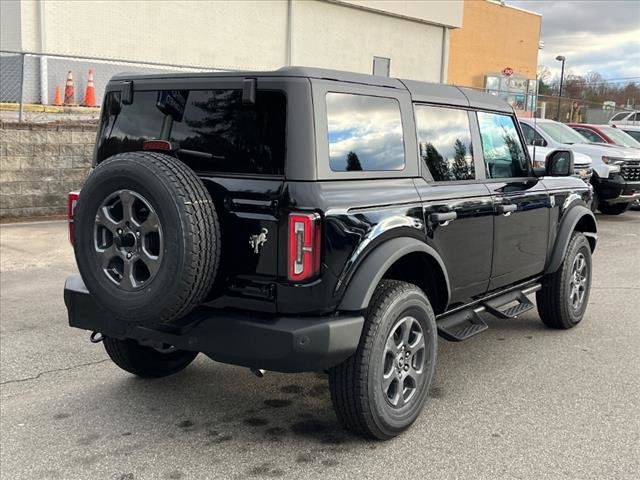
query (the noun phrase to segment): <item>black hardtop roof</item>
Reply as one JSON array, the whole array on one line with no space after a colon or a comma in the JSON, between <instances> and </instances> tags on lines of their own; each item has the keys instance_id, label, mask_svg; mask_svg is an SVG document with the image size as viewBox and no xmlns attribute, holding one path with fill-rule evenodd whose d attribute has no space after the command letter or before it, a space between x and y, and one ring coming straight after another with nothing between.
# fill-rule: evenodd
<instances>
[{"instance_id":1,"label":"black hardtop roof","mask_svg":"<svg viewBox=\"0 0 640 480\"><path fill-rule=\"evenodd\" d=\"M401 79L336 70L311 67L290 66L271 71L228 71L206 72L190 72L128 73L121 73L112 77L112 81L152 79L156 80L164 78L169 79L236 77L293 77L319 79L407 90L415 102L435 103L467 107L472 107L511 113L513 111L510 105L496 96L475 89L443 84Z\"/></svg>"}]
</instances>

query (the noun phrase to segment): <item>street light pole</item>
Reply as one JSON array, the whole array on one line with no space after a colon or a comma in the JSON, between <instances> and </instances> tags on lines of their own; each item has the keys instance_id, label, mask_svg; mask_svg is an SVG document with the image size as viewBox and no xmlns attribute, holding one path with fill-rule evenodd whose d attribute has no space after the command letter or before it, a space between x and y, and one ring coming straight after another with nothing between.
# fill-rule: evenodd
<instances>
[{"instance_id":1,"label":"street light pole","mask_svg":"<svg viewBox=\"0 0 640 480\"><path fill-rule=\"evenodd\" d=\"M561 71L560 84L559 89L557 109L557 121L560 121L560 116L561 102L563 83L564 72L565 62L565 57L559 54L556 58L557 61L561 61L562 62Z\"/></svg>"}]
</instances>

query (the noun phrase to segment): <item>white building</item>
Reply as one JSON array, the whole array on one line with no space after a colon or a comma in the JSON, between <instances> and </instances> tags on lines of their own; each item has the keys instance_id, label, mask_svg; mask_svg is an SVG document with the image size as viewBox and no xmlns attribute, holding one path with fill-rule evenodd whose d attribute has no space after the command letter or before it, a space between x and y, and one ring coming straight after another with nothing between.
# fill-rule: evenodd
<instances>
[{"instance_id":1,"label":"white building","mask_svg":"<svg viewBox=\"0 0 640 480\"><path fill-rule=\"evenodd\" d=\"M449 30L462 26L463 0L298 0L156 1L145 0L109 1L1 0L0 50L7 51L73 55L222 69L273 70L285 65L305 65L371 73L373 56L390 58L392 76L433 81L446 81ZM28 56L36 63L30 67L45 81L38 81L41 99L51 99L56 83L63 83L66 69L75 68L81 84L88 62L75 66L66 59L49 58L43 62ZM101 70L95 67L97 88L101 84ZM122 70L135 70L128 66Z\"/></svg>"}]
</instances>

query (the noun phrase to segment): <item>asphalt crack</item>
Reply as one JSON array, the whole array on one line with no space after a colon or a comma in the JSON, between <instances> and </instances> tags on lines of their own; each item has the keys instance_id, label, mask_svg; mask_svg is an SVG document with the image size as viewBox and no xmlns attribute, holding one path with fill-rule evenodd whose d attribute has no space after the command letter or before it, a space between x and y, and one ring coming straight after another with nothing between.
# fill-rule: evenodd
<instances>
[{"instance_id":1,"label":"asphalt crack","mask_svg":"<svg viewBox=\"0 0 640 480\"><path fill-rule=\"evenodd\" d=\"M18 379L8 380L0 382L0 386L10 384L27 382L28 381L37 380L45 374L61 372L73 370L78 368L100 364L106 362L110 360L109 358L102 360L91 362L74 365L68 367L55 369L44 371L38 373L34 376Z\"/></svg>"}]
</instances>

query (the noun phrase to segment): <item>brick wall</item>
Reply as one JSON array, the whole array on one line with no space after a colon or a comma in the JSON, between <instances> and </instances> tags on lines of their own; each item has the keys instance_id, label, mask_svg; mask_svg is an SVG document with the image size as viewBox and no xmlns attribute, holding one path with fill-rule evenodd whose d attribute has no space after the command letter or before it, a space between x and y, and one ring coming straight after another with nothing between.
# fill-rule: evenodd
<instances>
[{"instance_id":1,"label":"brick wall","mask_svg":"<svg viewBox=\"0 0 640 480\"><path fill-rule=\"evenodd\" d=\"M66 209L67 193L80 188L89 170L96 132L96 125L91 123L39 124L0 122L0 218L64 214Z\"/></svg>"}]
</instances>

